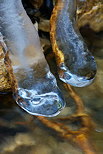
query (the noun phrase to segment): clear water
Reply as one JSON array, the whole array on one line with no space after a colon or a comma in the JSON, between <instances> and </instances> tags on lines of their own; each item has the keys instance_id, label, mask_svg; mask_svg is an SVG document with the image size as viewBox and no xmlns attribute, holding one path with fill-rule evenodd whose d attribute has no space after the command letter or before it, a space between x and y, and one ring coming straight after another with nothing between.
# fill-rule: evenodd
<instances>
[{"instance_id":1,"label":"clear water","mask_svg":"<svg viewBox=\"0 0 103 154\"><path fill-rule=\"evenodd\" d=\"M15 102L10 95L1 95L0 98L0 104L1 102L0 109L0 149L1 153L6 154L15 154L13 153L20 154L24 153L29 154L53 154L51 153L58 154L82 154L82 152L76 147L71 145L69 141L64 140L58 137L54 131L50 130L43 125L42 125L40 121L34 116L29 115L29 114L21 109ZM103 97L103 65L102 60L103 62L103 57L102 52L98 53L96 52L96 58L98 66L98 70L96 78L92 85L89 86L84 88L77 88L75 89L79 94L82 98L84 102L86 112L91 115L92 118L95 123L96 124L94 129L91 133L91 141L95 144L98 151L98 153L102 154L103 150ZM67 104L66 108L63 110L59 116L63 117L67 115L73 114L74 110L75 110L75 106L73 101L68 94L63 88L62 83L60 83L60 86L63 93L65 97ZM51 67L53 70L56 66L52 63L51 62Z\"/></svg>"}]
</instances>

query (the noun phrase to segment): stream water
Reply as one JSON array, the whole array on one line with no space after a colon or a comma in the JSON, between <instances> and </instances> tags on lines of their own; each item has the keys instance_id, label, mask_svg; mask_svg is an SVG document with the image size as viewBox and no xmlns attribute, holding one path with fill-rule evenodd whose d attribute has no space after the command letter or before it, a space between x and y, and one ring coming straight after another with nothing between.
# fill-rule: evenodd
<instances>
[{"instance_id":1,"label":"stream water","mask_svg":"<svg viewBox=\"0 0 103 154\"><path fill-rule=\"evenodd\" d=\"M0 95L0 148L0 153L5 154L24 154L22 153L31 154L81 154L82 152L76 147L72 146L68 141L64 140L56 135L55 132L52 131L47 128L43 125L41 123L37 118L33 117L24 111L17 105L13 99L11 94L7 94L9 95ZM92 118L95 123L96 124L94 129L91 133L91 138L95 144L98 150L98 154L102 154L103 150L103 97L103 80L102 82L103 74L103 56L102 51L98 52L94 52L96 59L98 67L98 70L96 78L93 84L87 87L81 88L75 88L75 89L79 94L83 100L84 102L86 112L90 114ZM67 104L66 108L63 110L59 116L63 117L74 112L75 107L73 101L63 89L61 90L63 91ZM51 68L53 68L53 64L52 63Z\"/></svg>"}]
</instances>

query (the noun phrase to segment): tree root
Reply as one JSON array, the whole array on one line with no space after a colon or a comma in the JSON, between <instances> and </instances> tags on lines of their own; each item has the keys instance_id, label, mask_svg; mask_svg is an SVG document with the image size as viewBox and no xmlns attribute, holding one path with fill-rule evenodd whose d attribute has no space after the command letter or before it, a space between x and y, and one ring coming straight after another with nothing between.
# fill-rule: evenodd
<instances>
[{"instance_id":1,"label":"tree root","mask_svg":"<svg viewBox=\"0 0 103 154\"><path fill-rule=\"evenodd\" d=\"M80 149L86 154L96 154L96 151L94 145L93 146L89 138L90 131L93 129L93 123L89 115L85 113L84 108L83 102L82 100L72 88L70 85L64 84L65 88L67 89L70 96L74 99L76 107L76 112L72 115L67 117L54 119L52 120L48 120L48 119L44 117L38 116L37 117L44 125L52 129L57 132L59 136L70 141L70 142L74 143L79 146ZM63 123L60 122L69 121L76 121L74 120L81 121L81 128L80 128L77 130L76 131L72 130Z\"/></svg>"}]
</instances>

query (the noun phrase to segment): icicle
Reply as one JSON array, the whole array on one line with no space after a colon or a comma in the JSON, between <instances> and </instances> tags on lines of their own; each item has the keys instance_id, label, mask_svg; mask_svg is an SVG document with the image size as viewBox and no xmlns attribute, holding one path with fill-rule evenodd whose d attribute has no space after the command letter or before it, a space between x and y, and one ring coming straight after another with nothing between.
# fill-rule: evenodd
<instances>
[{"instance_id":1,"label":"icicle","mask_svg":"<svg viewBox=\"0 0 103 154\"><path fill-rule=\"evenodd\" d=\"M65 104L60 91L58 89L55 77L52 75L50 71L47 63L44 57L40 43L38 34L35 28L31 22L24 9L22 5L21 0L0 0L0 30L3 36L8 48L10 51L10 58L12 62L13 68L14 73L18 82L18 86L17 93L13 95L18 105L30 114L35 115L47 116L48 117L57 115L64 106Z\"/></svg>"},{"instance_id":2,"label":"icicle","mask_svg":"<svg viewBox=\"0 0 103 154\"><path fill-rule=\"evenodd\" d=\"M86 45L79 31L77 26L75 17L76 15L76 0L57 0L57 2L52 15L51 18L51 38L54 54L55 52L58 68L59 78L64 82L72 85L77 87L81 87L89 85L94 79L96 72L96 64L94 60L94 58L88 50Z\"/></svg>"}]
</instances>

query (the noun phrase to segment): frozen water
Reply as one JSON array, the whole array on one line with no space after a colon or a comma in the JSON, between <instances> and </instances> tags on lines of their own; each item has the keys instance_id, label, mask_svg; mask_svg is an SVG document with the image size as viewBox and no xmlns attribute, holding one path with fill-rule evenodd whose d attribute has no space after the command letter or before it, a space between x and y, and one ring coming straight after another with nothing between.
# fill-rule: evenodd
<instances>
[{"instance_id":1,"label":"frozen water","mask_svg":"<svg viewBox=\"0 0 103 154\"><path fill-rule=\"evenodd\" d=\"M12 62L13 68L14 73L18 82L18 91L14 96L15 99L18 105L26 111L31 114L35 115L50 116L56 116L65 105L64 99L63 99L60 91L57 86L57 84L55 78L51 73L49 69L49 67L44 57L40 43L38 33L37 31L31 22L24 9L22 5L21 0L1 0L0 3L0 25L1 23L0 29L1 33L2 33L8 48L10 51L10 58Z\"/></svg>"}]
</instances>

